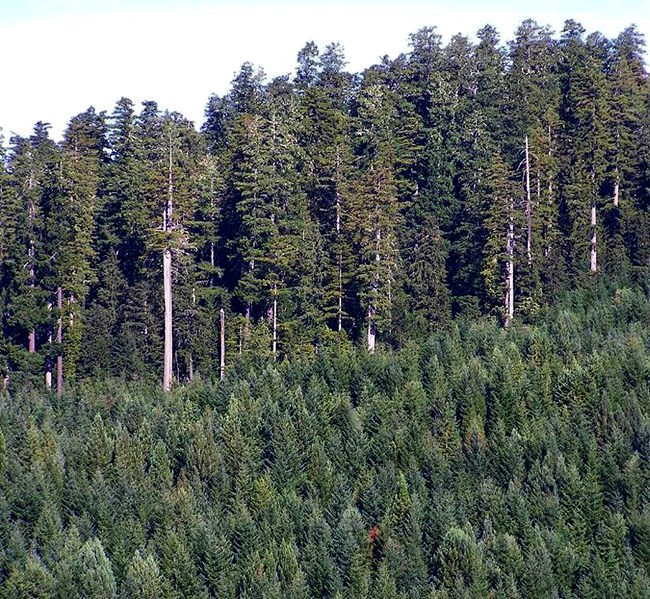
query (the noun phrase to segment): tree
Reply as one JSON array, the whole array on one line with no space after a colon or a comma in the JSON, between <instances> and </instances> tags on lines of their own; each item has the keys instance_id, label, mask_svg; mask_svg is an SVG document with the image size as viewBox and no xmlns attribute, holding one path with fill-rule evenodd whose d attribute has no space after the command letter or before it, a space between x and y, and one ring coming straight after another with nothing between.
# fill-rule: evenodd
<instances>
[{"instance_id":1,"label":"tree","mask_svg":"<svg viewBox=\"0 0 650 599\"><path fill-rule=\"evenodd\" d=\"M598 224L597 213L601 200L601 191L605 177L607 152L611 142L611 137L607 125L609 119L608 91L600 53L607 51L601 45L607 42L596 36L583 40L584 28L573 21L566 21L560 45L561 55L561 76L562 94L561 115L565 126L563 140L563 165L564 233L569 241L568 260L573 276L584 270L580 267L587 262L592 273L598 272Z\"/></svg>"},{"instance_id":2,"label":"tree","mask_svg":"<svg viewBox=\"0 0 650 599\"><path fill-rule=\"evenodd\" d=\"M393 121L395 108L393 95L389 89L379 81L373 81L373 74L368 74L366 83L358 95L357 120L356 125L358 144L356 151L359 159L359 170L354 185L354 204L350 207L355 232L355 248L359 258L357 279L359 286L359 298L364 312L367 331L366 343L369 353L375 353L377 332L390 332L392 325L392 309L398 271L399 250L397 240L397 233L402 220L397 187L396 164L399 154L398 139L394 136Z\"/></svg>"},{"instance_id":3,"label":"tree","mask_svg":"<svg viewBox=\"0 0 650 599\"><path fill-rule=\"evenodd\" d=\"M91 285L96 279L95 265L96 248L93 242L96 229L96 216L99 210L99 188L105 156L105 125L103 113L97 114L92 107L85 112L73 118L65 131L62 149L59 186L48 216L48 232L53 243L56 247L55 278L65 297L66 305L62 317L65 323L64 331L65 377L73 382L80 354L83 333L82 322L82 311Z\"/></svg>"},{"instance_id":4,"label":"tree","mask_svg":"<svg viewBox=\"0 0 650 599\"><path fill-rule=\"evenodd\" d=\"M40 122L35 125L33 135L27 138L12 137L3 189L3 209L2 213L4 236L2 263L6 283L4 301L6 308L4 312L3 327L8 340L12 340L8 348L8 366L35 375L42 371L43 356L36 353L39 348L44 353L49 349L46 342L48 314L45 307L51 269L52 246L48 241L46 226L47 213L56 189L57 148L48 135L49 125ZM25 357L22 347L30 354ZM37 342L41 336L41 349Z\"/></svg>"},{"instance_id":5,"label":"tree","mask_svg":"<svg viewBox=\"0 0 650 599\"><path fill-rule=\"evenodd\" d=\"M132 598L155 599L159 597L163 594L164 582L157 562L154 556L150 553L143 554L141 551L136 551L130 563L122 586L121 595L126 598Z\"/></svg>"},{"instance_id":6,"label":"tree","mask_svg":"<svg viewBox=\"0 0 650 599\"><path fill-rule=\"evenodd\" d=\"M347 292L351 255L349 222L346 218L348 197L347 182L352 166L352 153L349 140L350 122L347 107L350 83L349 76L343 69L345 62L341 49L336 45L329 45L312 67L315 71L311 84L303 90L300 75L302 67L300 63L296 84L300 93L300 124L298 141L304 150L304 187L310 213L318 227L318 236L321 241L323 256L317 260L322 264L320 278L311 282L313 300L303 304L306 309L312 303L317 329L326 323L334 330L340 333L344 330L344 322L348 320Z\"/></svg>"}]
</instances>

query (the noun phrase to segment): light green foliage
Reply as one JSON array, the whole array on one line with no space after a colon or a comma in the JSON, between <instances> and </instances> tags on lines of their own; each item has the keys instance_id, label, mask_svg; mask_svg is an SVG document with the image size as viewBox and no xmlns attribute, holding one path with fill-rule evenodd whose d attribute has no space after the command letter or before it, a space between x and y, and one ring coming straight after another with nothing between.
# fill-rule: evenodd
<instances>
[{"instance_id":1,"label":"light green foliage","mask_svg":"<svg viewBox=\"0 0 650 599\"><path fill-rule=\"evenodd\" d=\"M129 565L120 595L122 597L132 599L140 598L145 599L156 599L163 596L163 581L158 564L154 556L149 553L144 554L140 551L136 551Z\"/></svg>"}]
</instances>

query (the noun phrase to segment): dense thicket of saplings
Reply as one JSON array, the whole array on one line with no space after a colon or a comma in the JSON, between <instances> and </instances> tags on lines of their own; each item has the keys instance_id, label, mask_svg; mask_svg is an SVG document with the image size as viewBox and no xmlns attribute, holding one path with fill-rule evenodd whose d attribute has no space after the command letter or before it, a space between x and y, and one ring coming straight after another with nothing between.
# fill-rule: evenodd
<instances>
[{"instance_id":1,"label":"dense thicket of saplings","mask_svg":"<svg viewBox=\"0 0 650 599\"><path fill-rule=\"evenodd\" d=\"M568 20L559 35L527 19L505 45L490 25L479 30L475 41L458 34L444 45L433 27L410 35L410 51L355 74L346 71L342 48L334 43L321 51L311 42L299 52L295 74L267 82L262 71L244 63L227 95L210 97L200 133L178 113L161 112L154 102L145 102L139 112L128 99L121 99L110 116L91 109L72 118L60 143L48 138L48 124L37 123L31 137L12 137L0 163L0 373L5 384L19 388L27 381L52 387L98 375L159 378L163 368L163 278L172 310L167 328L168 372L178 381L212 377L220 370L219 318L224 310L226 369L236 354L305 356L337 337L373 350L381 344L396 348L427 335L458 315L492 315L504 323L529 320L563 290L580 286L587 276L624 276L650 263L650 98L642 35L632 25L612 40Z\"/></svg>"},{"instance_id":2,"label":"dense thicket of saplings","mask_svg":"<svg viewBox=\"0 0 650 599\"><path fill-rule=\"evenodd\" d=\"M637 286L589 289L566 297L534 325L504 329L491 320L457 321L448 332L393 352L327 348L314 357L281 362L242 360L221 383L197 380L168 394L140 383L88 382L61 397L42 391L0 395L0 596L5 597L299 597L411 598L420 597L649 597L650 589L650 274Z\"/></svg>"}]
</instances>

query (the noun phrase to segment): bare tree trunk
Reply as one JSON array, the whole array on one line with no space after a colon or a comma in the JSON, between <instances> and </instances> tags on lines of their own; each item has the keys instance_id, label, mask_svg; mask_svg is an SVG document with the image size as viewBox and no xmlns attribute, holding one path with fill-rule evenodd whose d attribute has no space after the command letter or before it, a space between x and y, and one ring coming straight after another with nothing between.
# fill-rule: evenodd
<instances>
[{"instance_id":1,"label":"bare tree trunk","mask_svg":"<svg viewBox=\"0 0 650 599\"><path fill-rule=\"evenodd\" d=\"M32 328L29 332L28 341L28 350L30 354L32 354L36 352L36 333L35 329ZM35 286L32 284L29 285L32 289Z\"/></svg>"},{"instance_id":2,"label":"bare tree trunk","mask_svg":"<svg viewBox=\"0 0 650 599\"><path fill-rule=\"evenodd\" d=\"M619 183L617 179L614 184L613 201L613 206L618 208L619 204Z\"/></svg>"},{"instance_id":3,"label":"bare tree trunk","mask_svg":"<svg viewBox=\"0 0 650 599\"><path fill-rule=\"evenodd\" d=\"M340 246L340 233L341 211L341 203L339 194L337 191L336 198L336 229L337 241L339 244L337 269L338 281L338 295L337 318L337 329L339 333L342 331L342 319L343 311L342 307L343 287L343 275L342 254L342 250Z\"/></svg>"},{"instance_id":4,"label":"bare tree trunk","mask_svg":"<svg viewBox=\"0 0 650 599\"><path fill-rule=\"evenodd\" d=\"M337 145L336 154L336 221L335 225L336 239L338 245L337 268L338 285L337 312L337 330L340 334L343 329L342 322L343 324L343 251L341 247L341 221L342 207L341 196L339 192L339 187L340 181L339 179L341 162L340 155L340 149Z\"/></svg>"},{"instance_id":5,"label":"bare tree trunk","mask_svg":"<svg viewBox=\"0 0 650 599\"><path fill-rule=\"evenodd\" d=\"M243 327L240 336L240 349L239 353L241 354L250 337L251 331L252 307L251 303L249 302L246 307Z\"/></svg>"},{"instance_id":6,"label":"bare tree trunk","mask_svg":"<svg viewBox=\"0 0 650 599\"><path fill-rule=\"evenodd\" d=\"M48 326L49 331L48 336L48 344L50 349L46 357L45 366L45 384L47 390L51 390L53 381L52 380L52 365L51 346L53 338L53 334L51 322ZM48 303L48 312L51 313L53 308L51 299Z\"/></svg>"},{"instance_id":7,"label":"bare tree trunk","mask_svg":"<svg viewBox=\"0 0 650 599\"><path fill-rule=\"evenodd\" d=\"M510 209L506 245L507 260L506 265L506 281L505 310L506 312L504 326L509 327L514 315L514 226L512 220L513 203L511 198L509 204Z\"/></svg>"},{"instance_id":8,"label":"bare tree trunk","mask_svg":"<svg viewBox=\"0 0 650 599\"><path fill-rule=\"evenodd\" d=\"M60 285L57 290L58 325L57 328L57 336L56 340L58 348L57 357L57 396L61 396L63 392L63 357L62 353L63 331L62 319L63 303L63 291Z\"/></svg>"},{"instance_id":9,"label":"bare tree trunk","mask_svg":"<svg viewBox=\"0 0 650 599\"><path fill-rule=\"evenodd\" d=\"M35 289L35 248L34 231L33 231L36 212L33 202L30 195L29 208L30 237L28 253L30 286L32 297ZM36 332L34 328L29 331L28 346L29 353L36 353ZM30 190L33 188L33 179L31 173L27 184Z\"/></svg>"},{"instance_id":10,"label":"bare tree trunk","mask_svg":"<svg viewBox=\"0 0 650 599\"><path fill-rule=\"evenodd\" d=\"M368 310L368 323L367 342L368 352L372 354L375 353L376 345L376 306L375 304L379 286L378 275L376 272L372 291L370 304ZM375 261L378 265L381 259L380 253L381 239L381 229L378 228L376 232L376 248Z\"/></svg>"},{"instance_id":11,"label":"bare tree trunk","mask_svg":"<svg viewBox=\"0 0 650 599\"><path fill-rule=\"evenodd\" d=\"M224 380L225 376L225 312L223 308L220 311L220 380Z\"/></svg>"},{"instance_id":12,"label":"bare tree trunk","mask_svg":"<svg viewBox=\"0 0 650 599\"><path fill-rule=\"evenodd\" d=\"M597 272L597 231L596 206L594 202L591 207L590 225L591 227L590 252L590 269L592 273Z\"/></svg>"},{"instance_id":13,"label":"bare tree trunk","mask_svg":"<svg viewBox=\"0 0 650 599\"><path fill-rule=\"evenodd\" d=\"M215 276L214 272L215 266L215 245L214 241L210 241L210 263L211 267L210 280L210 285L215 286ZM215 219L214 212L214 177L211 177L210 182L210 205L211 209L210 214L211 214L210 219L214 226Z\"/></svg>"},{"instance_id":14,"label":"bare tree trunk","mask_svg":"<svg viewBox=\"0 0 650 599\"><path fill-rule=\"evenodd\" d=\"M170 391L172 382L173 336L172 279L172 256L170 247L166 247L163 253L164 310L164 353L163 376L163 388L166 392ZM171 233L172 229L173 203L172 147L170 135L169 146L168 189L168 196L163 215L163 230L167 233ZM169 245L172 241L168 238L165 242Z\"/></svg>"},{"instance_id":15,"label":"bare tree trunk","mask_svg":"<svg viewBox=\"0 0 650 599\"><path fill-rule=\"evenodd\" d=\"M338 297L337 320L337 329L339 333L342 332L343 308L342 309L343 291L343 276L342 255L342 251L343 250L339 249L338 256Z\"/></svg>"},{"instance_id":16,"label":"bare tree trunk","mask_svg":"<svg viewBox=\"0 0 650 599\"><path fill-rule=\"evenodd\" d=\"M370 305L368 309L368 321L367 342L367 346L369 354L374 354L376 347L376 324L375 320L376 314L376 309L374 305Z\"/></svg>"},{"instance_id":17,"label":"bare tree trunk","mask_svg":"<svg viewBox=\"0 0 650 599\"><path fill-rule=\"evenodd\" d=\"M171 388L173 347L172 332L173 315L172 308L172 294L171 273L172 259L170 250L166 249L163 254L164 301L164 362L163 385L164 390L168 392Z\"/></svg>"},{"instance_id":18,"label":"bare tree trunk","mask_svg":"<svg viewBox=\"0 0 650 599\"><path fill-rule=\"evenodd\" d=\"M526 211L527 233L527 258L529 267L532 263L532 208L530 182L530 171L529 148L528 135L525 138L525 171L526 193Z\"/></svg>"}]
</instances>

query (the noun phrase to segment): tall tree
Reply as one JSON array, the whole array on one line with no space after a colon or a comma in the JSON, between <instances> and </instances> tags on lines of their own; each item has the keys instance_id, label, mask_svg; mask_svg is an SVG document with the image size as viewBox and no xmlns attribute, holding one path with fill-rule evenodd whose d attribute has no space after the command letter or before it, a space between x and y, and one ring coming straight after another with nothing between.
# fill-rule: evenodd
<instances>
[{"instance_id":1,"label":"tall tree","mask_svg":"<svg viewBox=\"0 0 650 599\"><path fill-rule=\"evenodd\" d=\"M573 21L567 21L563 30L560 46L562 95L561 114L564 124L563 147L563 184L564 216L563 228L569 244L567 257L571 272L574 276L584 271L585 263L593 274L598 271L598 240L599 234L598 209L601 205L601 191L606 176L606 157L611 141L611 136L607 124L609 120L608 88L603 67L603 58L608 50L602 46L608 41L593 35L584 40L584 27Z\"/></svg>"},{"instance_id":2,"label":"tall tree","mask_svg":"<svg viewBox=\"0 0 650 599\"><path fill-rule=\"evenodd\" d=\"M105 152L105 116L91 108L71 120L64 134L60 167L59 189L48 214L49 235L57 248L55 265L57 286L62 288L66 299L64 338L65 368L68 379L74 379L77 363L80 356L83 331L82 314L90 286L96 279L95 265L96 249L94 242L96 227L96 217L99 210L99 187L106 158Z\"/></svg>"},{"instance_id":3,"label":"tall tree","mask_svg":"<svg viewBox=\"0 0 650 599\"><path fill-rule=\"evenodd\" d=\"M329 45L312 67L315 71L310 86L305 86L302 72L305 68L300 53L296 83L300 96L301 123L299 141L304 151L304 183L309 209L318 224L318 232L323 242L326 258L321 275L322 282L316 285L315 305L317 322L329 324L331 328L339 332L344 331L344 322L349 319L347 302L349 277L350 245L350 233L345 215L348 197L346 184L352 165L352 156L350 140L350 121L347 110L347 100L350 84L350 76L343 70L345 63L341 50L335 45ZM311 52L315 52L317 48L309 46Z\"/></svg>"},{"instance_id":4,"label":"tall tree","mask_svg":"<svg viewBox=\"0 0 650 599\"><path fill-rule=\"evenodd\" d=\"M375 352L378 332L389 332L392 325L392 310L398 272L398 250L397 233L402 219L398 197L396 170L396 140L393 134L394 98L390 89L379 81L374 81L373 73L368 73L358 98L356 131L359 143L356 151L359 158L359 170L355 184L353 213L356 236L355 241L359 258L358 272L359 294L362 308L365 313L367 350L371 353Z\"/></svg>"},{"instance_id":5,"label":"tall tree","mask_svg":"<svg viewBox=\"0 0 650 599\"><path fill-rule=\"evenodd\" d=\"M48 243L48 234L46 224L47 214L56 191L56 174L58 159L58 150L48 134L49 125L38 122L30 139L12 137L8 158L8 176L6 180L4 213L5 227L4 267L7 278L4 300L6 307L3 320L5 334L11 341L9 345L10 354L9 361L22 370L35 375L42 370L42 356L36 353L40 348L47 352L48 314L46 309L48 278L57 249ZM29 353L29 357L23 355L22 346ZM39 348L38 337L42 340Z\"/></svg>"}]
</instances>

